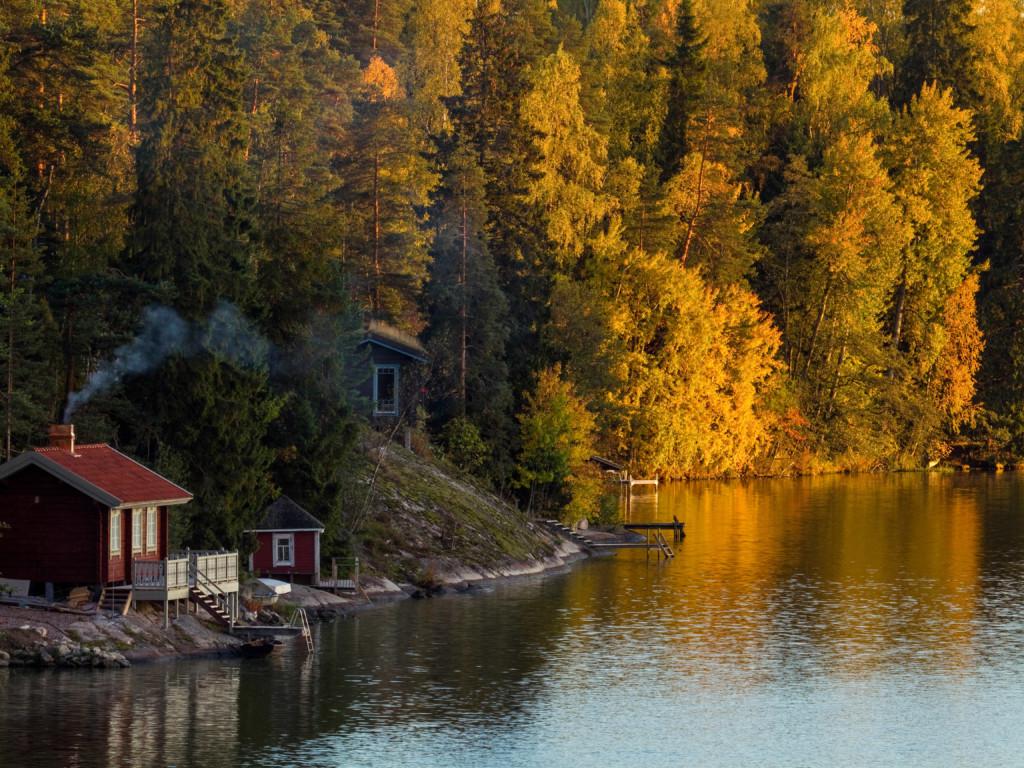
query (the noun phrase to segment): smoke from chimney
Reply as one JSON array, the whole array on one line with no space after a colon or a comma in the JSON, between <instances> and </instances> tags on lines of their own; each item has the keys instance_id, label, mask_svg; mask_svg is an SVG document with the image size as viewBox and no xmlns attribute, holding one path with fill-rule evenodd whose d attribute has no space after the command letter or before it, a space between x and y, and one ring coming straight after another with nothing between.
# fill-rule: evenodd
<instances>
[{"instance_id":1,"label":"smoke from chimney","mask_svg":"<svg viewBox=\"0 0 1024 768\"><path fill-rule=\"evenodd\" d=\"M256 330L252 323L234 306L222 301L202 324L191 324L172 309L161 306L148 307L142 314L142 328L134 339L116 350L112 360L91 374L82 389L70 395L62 420L67 424L75 411L96 395L114 388L129 376L144 374L154 370L173 354L189 357L203 351L245 367L254 367L265 363L269 344Z\"/></svg>"}]
</instances>

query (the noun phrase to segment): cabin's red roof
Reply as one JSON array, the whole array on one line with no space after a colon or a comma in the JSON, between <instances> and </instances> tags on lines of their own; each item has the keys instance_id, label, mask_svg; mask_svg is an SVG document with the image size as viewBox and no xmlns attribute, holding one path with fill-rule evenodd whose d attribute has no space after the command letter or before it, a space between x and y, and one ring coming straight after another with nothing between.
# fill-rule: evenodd
<instances>
[{"instance_id":1,"label":"cabin's red roof","mask_svg":"<svg viewBox=\"0 0 1024 768\"><path fill-rule=\"evenodd\" d=\"M192 498L192 494L106 444L75 445L74 454L65 449L52 447L34 448L35 452L70 472L91 485L118 499L122 505L164 502L183 502Z\"/></svg>"}]
</instances>

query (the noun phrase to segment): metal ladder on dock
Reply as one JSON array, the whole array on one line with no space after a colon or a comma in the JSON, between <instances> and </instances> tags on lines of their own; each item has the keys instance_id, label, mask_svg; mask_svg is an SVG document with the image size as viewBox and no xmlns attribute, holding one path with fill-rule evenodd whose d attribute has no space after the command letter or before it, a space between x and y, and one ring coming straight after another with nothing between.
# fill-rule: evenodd
<instances>
[{"instance_id":1,"label":"metal ladder on dock","mask_svg":"<svg viewBox=\"0 0 1024 768\"><path fill-rule=\"evenodd\" d=\"M314 651L314 643L312 638L311 629L305 609L300 607L295 610L290 621L290 626L301 628L301 635L305 641L308 653Z\"/></svg>"},{"instance_id":2,"label":"metal ladder on dock","mask_svg":"<svg viewBox=\"0 0 1024 768\"><path fill-rule=\"evenodd\" d=\"M654 536L654 542L658 547L662 555L667 559L674 559L675 553L671 546L668 543L661 531L657 531Z\"/></svg>"}]
</instances>

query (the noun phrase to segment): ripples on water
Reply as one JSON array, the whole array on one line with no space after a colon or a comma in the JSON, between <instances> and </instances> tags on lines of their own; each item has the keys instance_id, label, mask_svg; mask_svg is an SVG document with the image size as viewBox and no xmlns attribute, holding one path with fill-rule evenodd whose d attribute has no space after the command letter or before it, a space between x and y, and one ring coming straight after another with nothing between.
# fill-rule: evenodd
<instances>
[{"instance_id":1,"label":"ripples on water","mask_svg":"<svg viewBox=\"0 0 1024 768\"><path fill-rule=\"evenodd\" d=\"M396 605L319 629L317 653L309 659L298 645L264 661L186 662L99 673L84 671L0 673L0 765L388 766L532 768L536 766L1024 766L1024 614L1021 609L1024 572L1024 477L903 475L694 484L663 489L658 504L635 505L634 515L685 518L689 535L675 561L662 565L635 551L583 565L566 575L498 587L489 593Z\"/></svg>"}]
</instances>

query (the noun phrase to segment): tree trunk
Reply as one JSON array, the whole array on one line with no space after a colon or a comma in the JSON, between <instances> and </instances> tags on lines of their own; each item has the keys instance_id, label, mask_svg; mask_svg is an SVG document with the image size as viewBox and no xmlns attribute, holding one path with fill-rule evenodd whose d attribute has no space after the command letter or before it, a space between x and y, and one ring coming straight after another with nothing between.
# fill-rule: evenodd
<instances>
[{"instance_id":1,"label":"tree trunk","mask_svg":"<svg viewBox=\"0 0 1024 768\"><path fill-rule=\"evenodd\" d=\"M831 277L828 278L819 309L807 352L803 370L804 377L807 373L814 354L817 342L825 316L828 302L832 287L832 282Z\"/></svg>"},{"instance_id":2,"label":"tree trunk","mask_svg":"<svg viewBox=\"0 0 1024 768\"><path fill-rule=\"evenodd\" d=\"M468 207L464 194L462 204L462 249L459 281L461 289L460 318L461 324L460 355L459 384L459 415L464 418L466 414L467 386L468 326L467 287L468 237Z\"/></svg>"},{"instance_id":3,"label":"tree trunk","mask_svg":"<svg viewBox=\"0 0 1024 768\"><path fill-rule=\"evenodd\" d=\"M892 335L893 349L898 351L902 338L902 327L904 320L907 292L907 271L904 266L896 297L896 307L894 317Z\"/></svg>"},{"instance_id":4,"label":"tree trunk","mask_svg":"<svg viewBox=\"0 0 1024 768\"><path fill-rule=\"evenodd\" d=\"M380 12L381 0L375 0L374 5L374 12L372 30L372 50L377 52L378 46L378 33L380 18Z\"/></svg>"},{"instance_id":5,"label":"tree trunk","mask_svg":"<svg viewBox=\"0 0 1024 768\"><path fill-rule=\"evenodd\" d=\"M382 276L381 253L381 208L379 184L380 180L380 150L374 150L373 186L373 240L374 283L372 307L375 312L379 312L381 308L381 282Z\"/></svg>"},{"instance_id":6,"label":"tree trunk","mask_svg":"<svg viewBox=\"0 0 1024 768\"><path fill-rule=\"evenodd\" d=\"M709 143L711 115L708 115L704 138L702 143L700 164L698 172L697 193L694 208L687 225L687 230L681 257L681 264L685 267L695 233L697 220L700 216L702 203L704 182L704 174Z\"/></svg>"},{"instance_id":7,"label":"tree trunk","mask_svg":"<svg viewBox=\"0 0 1024 768\"><path fill-rule=\"evenodd\" d=\"M11 255L9 266L9 296L7 342L5 416L5 458L8 462L13 458L12 445L13 416L14 372L15 318L16 263L17 244L16 237L13 233L10 241Z\"/></svg>"},{"instance_id":8,"label":"tree trunk","mask_svg":"<svg viewBox=\"0 0 1024 768\"><path fill-rule=\"evenodd\" d=\"M137 99L138 67L139 63L138 54L139 28L139 0L133 0L132 11L132 29L130 49L129 95L130 109L130 134L134 143L138 137L137 126Z\"/></svg>"}]
</instances>

